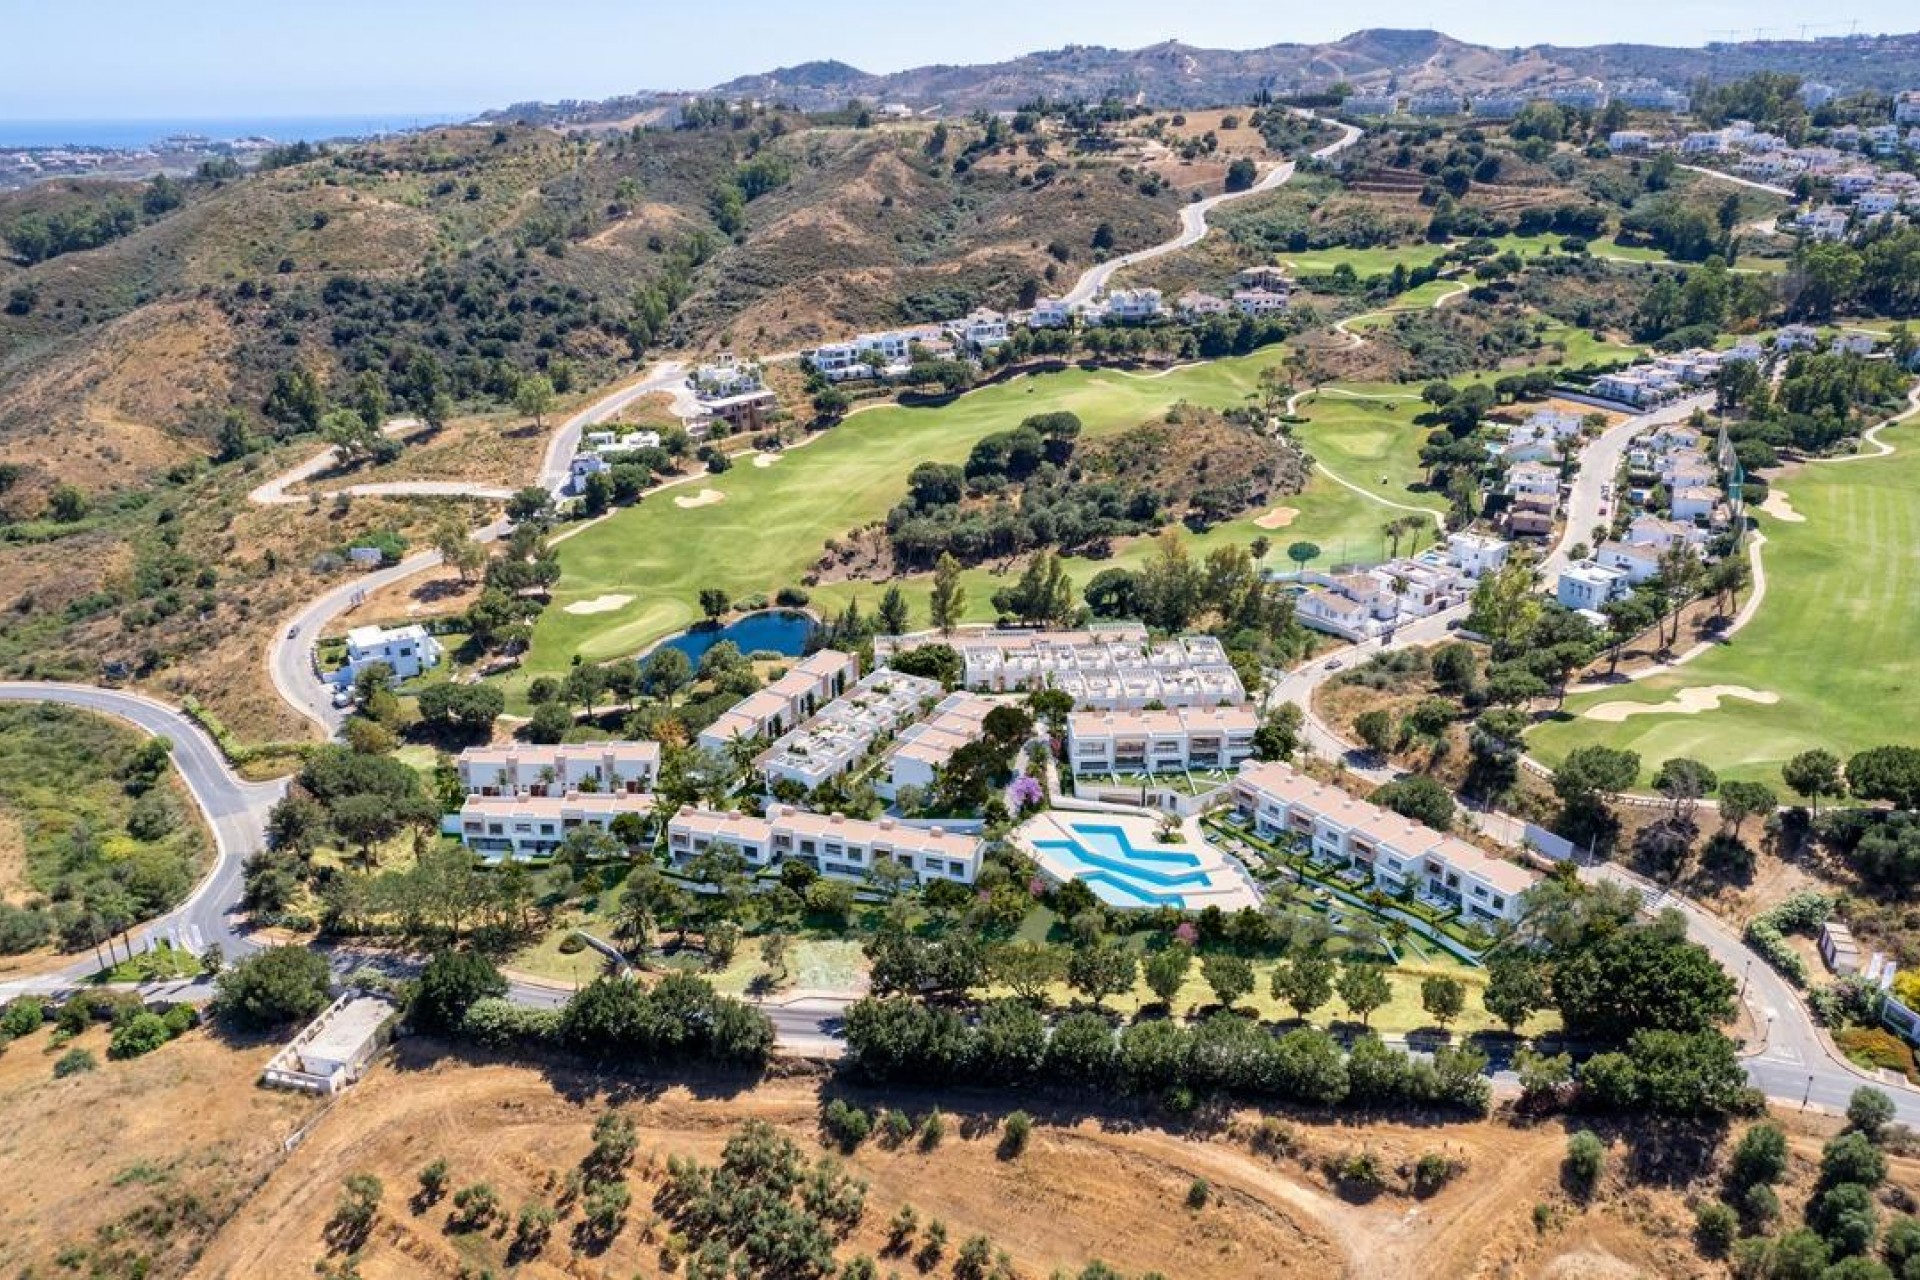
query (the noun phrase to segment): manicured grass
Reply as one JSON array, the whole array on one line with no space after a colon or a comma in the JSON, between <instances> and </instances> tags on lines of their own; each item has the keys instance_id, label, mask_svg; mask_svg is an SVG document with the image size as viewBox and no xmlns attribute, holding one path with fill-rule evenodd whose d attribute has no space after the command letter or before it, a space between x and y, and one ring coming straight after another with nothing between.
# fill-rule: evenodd
<instances>
[{"instance_id":1,"label":"manicured grass","mask_svg":"<svg viewBox=\"0 0 1920 1280\"><path fill-rule=\"evenodd\" d=\"M193 978L205 971L198 956L185 949L177 950L164 943L154 950L137 954L95 974L90 981L97 983L141 983Z\"/></svg>"},{"instance_id":2,"label":"manicured grass","mask_svg":"<svg viewBox=\"0 0 1920 1280\"><path fill-rule=\"evenodd\" d=\"M1342 264L1349 265L1360 279L1391 272L1396 265L1403 265L1411 270L1431 264L1448 251L1451 245L1420 242L1412 244L1366 248L1335 247L1280 255L1281 262L1294 274L1302 276L1328 275Z\"/></svg>"},{"instance_id":3,"label":"manicured grass","mask_svg":"<svg viewBox=\"0 0 1920 1280\"><path fill-rule=\"evenodd\" d=\"M1881 435L1898 450L1893 456L1811 465L1781 482L1803 524L1757 515L1768 540L1762 554L1770 586L1757 615L1731 642L1669 674L1568 700L1566 718L1538 727L1528 741L1542 760L1554 764L1575 746L1598 743L1640 752L1645 782L1664 759L1683 755L1701 759L1725 776L1779 784L1779 765L1801 750L1822 746L1844 756L1869 746L1913 741L1912 707L1920 682L1920 646L1914 645L1914 621L1920 617L1920 427L1909 421ZM1780 695L1773 706L1725 699L1717 710L1691 714L1648 714L1612 724L1585 719L1581 712L1603 702L1662 703L1684 687L1735 684Z\"/></svg>"}]
</instances>

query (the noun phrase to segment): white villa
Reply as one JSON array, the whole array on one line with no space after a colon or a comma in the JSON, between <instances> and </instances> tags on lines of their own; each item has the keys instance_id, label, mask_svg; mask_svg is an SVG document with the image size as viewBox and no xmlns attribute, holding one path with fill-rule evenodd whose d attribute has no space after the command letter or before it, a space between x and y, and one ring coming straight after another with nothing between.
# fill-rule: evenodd
<instances>
[{"instance_id":1,"label":"white villa","mask_svg":"<svg viewBox=\"0 0 1920 1280\"><path fill-rule=\"evenodd\" d=\"M811 718L782 735L754 760L754 768L768 787L783 779L811 791L830 779L852 771L876 745L904 725L920 718L925 706L941 698L941 686L935 681L882 668L873 672L818 710Z\"/></svg>"},{"instance_id":2,"label":"white villa","mask_svg":"<svg viewBox=\"0 0 1920 1280\"><path fill-rule=\"evenodd\" d=\"M1176 308L1184 318L1197 319L1228 314L1233 308L1229 302L1215 295L1199 291L1190 291L1177 298Z\"/></svg>"},{"instance_id":3,"label":"white villa","mask_svg":"<svg viewBox=\"0 0 1920 1280\"><path fill-rule=\"evenodd\" d=\"M654 796L649 793L574 793L558 796L468 794L456 818L449 823L466 847L485 857L514 860L550 856L560 847L569 832L586 825L607 831L621 815L632 814L644 818L654 811Z\"/></svg>"},{"instance_id":4,"label":"white villa","mask_svg":"<svg viewBox=\"0 0 1920 1280\"><path fill-rule=\"evenodd\" d=\"M1262 835L1285 833L1306 842L1315 860L1353 865L1372 874L1376 886L1391 894L1408 887L1423 900L1458 909L1482 924L1518 919L1521 896L1539 880L1535 872L1492 856L1454 836L1447 835L1300 774L1285 763L1243 763L1232 790L1235 807Z\"/></svg>"},{"instance_id":5,"label":"white villa","mask_svg":"<svg viewBox=\"0 0 1920 1280\"><path fill-rule=\"evenodd\" d=\"M336 676L338 683L353 683L361 670L374 663L385 663L391 668L395 680L411 679L440 663L444 651L439 641L418 624L386 629L372 625L353 628L348 635L346 664Z\"/></svg>"},{"instance_id":6,"label":"white villa","mask_svg":"<svg viewBox=\"0 0 1920 1280\"><path fill-rule=\"evenodd\" d=\"M1153 288L1112 290L1085 311L1085 319L1092 324L1131 324L1149 322L1161 316L1163 308L1161 291Z\"/></svg>"},{"instance_id":7,"label":"white villa","mask_svg":"<svg viewBox=\"0 0 1920 1280\"><path fill-rule=\"evenodd\" d=\"M1030 328L1066 328L1072 325L1075 313L1073 305L1058 297L1044 297L1037 300L1027 319Z\"/></svg>"},{"instance_id":8,"label":"white villa","mask_svg":"<svg viewBox=\"0 0 1920 1280\"><path fill-rule=\"evenodd\" d=\"M861 334L847 341L822 345L801 354L822 376L831 381L841 381L879 376L887 379L905 374L911 367L911 349L915 344L925 345L944 336L939 329L914 328Z\"/></svg>"},{"instance_id":9,"label":"white villa","mask_svg":"<svg viewBox=\"0 0 1920 1280\"><path fill-rule=\"evenodd\" d=\"M811 716L822 705L836 697L860 677L857 657L837 650L823 649L801 660L791 670L722 714L698 736L697 744L704 750L724 753L735 738L777 737Z\"/></svg>"},{"instance_id":10,"label":"white villa","mask_svg":"<svg viewBox=\"0 0 1920 1280\"><path fill-rule=\"evenodd\" d=\"M1237 289L1232 296L1232 306L1243 315L1255 318L1265 317L1284 313L1289 306L1290 298L1287 292L1265 288Z\"/></svg>"},{"instance_id":11,"label":"white villa","mask_svg":"<svg viewBox=\"0 0 1920 1280\"><path fill-rule=\"evenodd\" d=\"M1627 571L1589 559L1572 563L1561 570L1556 583L1555 598L1562 605L1571 610L1597 616L1605 604L1628 593L1630 581Z\"/></svg>"},{"instance_id":12,"label":"white villa","mask_svg":"<svg viewBox=\"0 0 1920 1280\"><path fill-rule=\"evenodd\" d=\"M984 352L1005 343L1009 337L1007 317L1000 312L985 308L979 308L960 319L947 322L945 328L957 344L975 351Z\"/></svg>"},{"instance_id":13,"label":"white villa","mask_svg":"<svg viewBox=\"0 0 1920 1280\"><path fill-rule=\"evenodd\" d=\"M1204 635L1149 642L1143 627L1126 625L1082 631L1037 631L965 629L946 637L934 631L876 639L876 661L885 661L886 655L932 643L950 643L962 657L964 687L981 692L1004 693L1052 687L1072 695L1082 710L1140 709L1153 702L1170 707L1237 705L1245 701L1245 692L1219 640Z\"/></svg>"},{"instance_id":14,"label":"white villa","mask_svg":"<svg viewBox=\"0 0 1920 1280\"><path fill-rule=\"evenodd\" d=\"M763 387L760 366L750 361L742 361L729 352L708 363L701 364L689 378L689 383L702 400L725 398L759 390Z\"/></svg>"},{"instance_id":15,"label":"white villa","mask_svg":"<svg viewBox=\"0 0 1920 1280\"><path fill-rule=\"evenodd\" d=\"M737 849L752 868L761 868L791 857L812 866L826 877L862 881L882 859L889 859L914 872L922 882L941 879L970 884L979 876L983 843L977 838L946 832L939 826L922 828L898 824L891 820L867 821L837 815L817 815L777 806L766 818L685 807L668 821L668 848L674 860L682 862L718 843Z\"/></svg>"},{"instance_id":16,"label":"white villa","mask_svg":"<svg viewBox=\"0 0 1920 1280\"><path fill-rule=\"evenodd\" d=\"M1513 495L1528 495L1558 500L1561 486L1560 468L1540 462L1522 462L1509 468L1506 478L1506 491Z\"/></svg>"},{"instance_id":17,"label":"white villa","mask_svg":"<svg viewBox=\"0 0 1920 1280\"><path fill-rule=\"evenodd\" d=\"M1501 539L1463 532L1450 535L1446 547L1432 547L1413 557L1401 557L1363 571L1344 574L1304 572L1295 579L1310 588L1296 599L1296 616L1303 625L1356 642L1384 634L1410 621L1431 615L1467 600L1478 577L1505 564L1512 545Z\"/></svg>"},{"instance_id":18,"label":"white villa","mask_svg":"<svg viewBox=\"0 0 1920 1280\"><path fill-rule=\"evenodd\" d=\"M1832 206L1822 206L1801 213L1794 221L1795 228L1810 239L1818 241L1838 241L1845 238L1849 230L1850 218L1846 211Z\"/></svg>"},{"instance_id":19,"label":"white villa","mask_svg":"<svg viewBox=\"0 0 1920 1280\"><path fill-rule=\"evenodd\" d=\"M1610 541L1600 545L1595 551L1593 559L1602 567L1617 570L1625 574L1625 580L1630 585L1639 585L1653 578L1660 572L1660 549L1652 546Z\"/></svg>"},{"instance_id":20,"label":"white villa","mask_svg":"<svg viewBox=\"0 0 1920 1280\"><path fill-rule=\"evenodd\" d=\"M883 759L884 776L876 780L875 791L885 799L895 799L903 787L931 788L939 770L945 766L956 750L982 737L984 719L996 704L987 698L961 690L947 695L925 719L904 729Z\"/></svg>"},{"instance_id":21,"label":"white villa","mask_svg":"<svg viewBox=\"0 0 1920 1280\"><path fill-rule=\"evenodd\" d=\"M1648 151L1651 147L1653 140L1649 132L1638 130L1617 130L1609 134L1608 145L1610 150L1623 153Z\"/></svg>"},{"instance_id":22,"label":"white villa","mask_svg":"<svg viewBox=\"0 0 1920 1280\"><path fill-rule=\"evenodd\" d=\"M1067 736L1070 767L1078 774L1155 774L1196 769L1218 769L1236 766L1251 755L1259 718L1253 707L1243 706L1213 708L1177 708L1160 711L1110 711L1074 712L1068 717Z\"/></svg>"},{"instance_id":23,"label":"white villa","mask_svg":"<svg viewBox=\"0 0 1920 1280\"><path fill-rule=\"evenodd\" d=\"M658 741L610 741L568 745L522 745L468 748L457 758L456 767L462 789L467 795L540 797L578 792L596 792L638 794L652 791L662 753Z\"/></svg>"}]
</instances>

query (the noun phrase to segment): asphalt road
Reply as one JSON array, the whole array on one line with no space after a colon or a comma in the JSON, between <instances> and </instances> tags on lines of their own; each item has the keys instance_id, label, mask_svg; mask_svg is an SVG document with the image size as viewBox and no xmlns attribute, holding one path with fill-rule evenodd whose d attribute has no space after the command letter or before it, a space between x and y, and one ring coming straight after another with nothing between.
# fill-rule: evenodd
<instances>
[{"instance_id":1,"label":"asphalt road","mask_svg":"<svg viewBox=\"0 0 1920 1280\"><path fill-rule=\"evenodd\" d=\"M285 792L285 780L258 784L239 779L228 767L218 747L202 729L181 712L140 694L81 685L0 681L0 701L53 701L107 714L173 742L172 761L207 819L215 840L216 861L187 900L176 909L128 934L135 949L143 949L148 940L165 938L203 947L217 942L230 957L255 949L239 928L242 866L246 858L263 846L266 814ZM58 990L92 974L99 966L90 952L65 967L34 978L0 984L0 999L26 991Z\"/></svg>"},{"instance_id":2,"label":"asphalt road","mask_svg":"<svg viewBox=\"0 0 1920 1280\"><path fill-rule=\"evenodd\" d=\"M1085 304L1106 288L1112 276L1121 270L1195 244L1208 234L1207 214L1222 204L1275 189L1290 180L1297 166L1290 161L1276 166L1252 187L1244 191L1224 193L1189 203L1180 209L1180 231L1171 239L1088 268L1062 297L1065 302L1076 305ZM1326 159L1353 145L1362 135L1362 129L1332 121L1323 121L1343 131L1343 137L1311 154L1315 160ZM1312 112L1296 111L1302 116L1319 119Z\"/></svg>"}]
</instances>

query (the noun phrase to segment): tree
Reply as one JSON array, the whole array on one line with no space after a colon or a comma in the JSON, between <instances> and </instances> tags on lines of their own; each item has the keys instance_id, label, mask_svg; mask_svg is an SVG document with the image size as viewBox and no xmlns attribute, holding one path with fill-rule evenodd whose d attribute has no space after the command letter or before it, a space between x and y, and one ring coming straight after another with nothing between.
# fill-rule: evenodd
<instances>
[{"instance_id":1,"label":"tree","mask_svg":"<svg viewBox=\"0 0 1920 1280\"><path fill-rule=\"evenodd\" d=\"M1307 564L1316 559L1322 554L1321 547L1309 541L1297 541L1287 546L1286 555L1295 565L1297 570L1303 570Z\"/></svg>"},{"instance_id":2,"label":"tree","mask_svg":"<svg viewBox=\"0 0 1920 1280\"><path fill-rule=\"evenodd\" d=\"M438 952L424 968L418 981L410 1008L413 1020L426 1031L444 1033L456 1030L472 1005L482 998L506 996L508 983L494 964L482 954L468 950Z\"/></svg>"},{"instance_id":3,"label":"tree","mask_svg":"<svg viewBox=\"0 0 1920 1280\"><path fill-rule=\"evenodd\" d=\"M553 744L561 742L574 726L573 714L566 704L556 701L541 704L535 707L526 730L528 740L536 743Z\"/></svg>"},{"instance_id":4,"label":"tree","mask_svg":"<svg viewBox=\"0 0 1920 1280\"><path fill-rule=\"evenodd\" d=\"M1718 776L1712 768L1699 761L1684 757L1675 757L1663 762L1654 778L1653 787L1669 801L1669 818L1676 823L1691 826L1698 802L1718 788Z\"/></svg>"},{"instance_id":5,"label":"tree","mask_svg":"<svg viewBox=\"0 0 1920 1280\"><path fill-rule=\"evenodd\" d=\"M1377 805L1440 831L1448 831L1454 824L1455 802L1449 789L1436 779L1424 775L1408 774L1387 783L1377 789L1370 798Z\"/></svg>"},{"instance_id":6,"label":"tree","mask_svg":"<svg viewBox=\"0 0 1920 1280\"><path fill-rule=\"evenodd\" d=\"M1878 1142L1882 1132L1896 1117L1896 1109L1891 1097L1883 1091L1869 1086L1862 1086L1854 1091L1850 1097L1846 1112L1849 1125L1872 1141Z\"/></svg>"},{"instance_id":7,"label":"tree","mask_svg":"<svg viewBox=\"0 0 1920 1280\"><path fill-rule=\"evenodd\" d=\"M334 1213L327 1226L327 1234L336 1246L346 1251L352 1251L365 1241L378 1211L384 1189L380 1179L368 1173L356 1173L346 1178Z\"/></svg>"},{"instance_id":8,"label":"tree","mask_svg":"<svg viewBox=\"0 0 1920 1280\"><path fill-rule=\"evenodd\" d=\"M1158 1000L1170 1009L1173 1001L1183 985L1192 963L1192 950L1185 945L1176 942L1149 956L1142 967L1145 981Z\"/></svg>"},{"instance_id":9,"label":"tree","mask_svg":"<svg viewBox=\"0 0 1920 1280\"><path fill-rule=\"evenodd\" d=\"M661 698L671 705L676 694L693 680L692 662L682 650L662 645L653 651L642 665L643 684L652 695Z\"/></svg>"},{"instance_id":10,"label":"tree","mask_svg":"<svg viewBox=\"0 0 1920 1280\"><path fill-rule=\"evenodd\" d=\"M1363 1027L1369 1025L1371 1013L1389 1001L1393 993L1383 965L1368 963L1352 963L1344 966L1337 983L1338 994L1353 1014L1360 1018Z\"/></svg>"},{"instance_id":11,"label":"tree","mask_svg":"<svg viewBox=\"0 0 1920 1280\"><path fill-rule=\"evenodd\" d=\"M1045 998L1047 989L1064 975L1064 958L1059 950L1042 942L1021 941L1003 945L990 952L988 959L989 971L996 982L1010 989L1022 999L1036 1004ZM1152 983L1152 961L1149 961L1149 982Z\"/></svg>"},{"instance_id":12,"label":"tree","mask_svg":"<svg viewBox=\"0 0 1920 1280\"><path fill-rule=\"evenodd\" d=\"M514 405L517 412L524 416L533 418L537 428L544 430L544 416L553 406L556 396L552 381L543 373L521 379L514 393Z\"/></svg>"},{"instance_id":13,"label":"tree","mask_svg":"<svg viewBox=\"0 0 1920 1280\"><path fill-rule=\"evenodd\" d=\"M1609 1044L1622 1043L1637 1030L1652 1029L1690 1033L1715 1028L1732 1016L1735 983L1704 948L1656 925L1619 929L1559 959L1553 971L1552 991L1569 1033Z\"/></svg>"},{"instance_id":14,"label":"tree","mask_svg":"<svg viewBox=\"0 0 1920 1280\"><path fill-rule=\"evenodd\" d=\"M1074 948L1067 962L1067 981L1072 988L1091 998L1097 1008L1107 995L1123 994L1132 989L1136 977L1137 963L1134 954L1118 941L1094 941Z\"/></svg>"},{"instance_id":15,"label":"tree","mask_svg":"<svg viewBox=\"0 0 1920 1280\"><path fill-rule=\"evenodd\" d=\"M1249 190L1254 184L1257 178L1257 167L1252 159L1240 156L1229 164L1225 181L1225 191L1236 192Z\"/></svg>"},{"instance_id":16,"label":"tree","mask_svg":"<svg viewBox=\"0 0 1920 1280\"><path fill-rule=\"evenodd\" d=\"M1300 732L1304 722L1304 713L1296 703L1282 701L1262 720L1253 737L1252 752L1254 758L1266 761L1291 761L1300 748Z\"/></svg>"},{"instance_id":17,"label":"tree","mask_svg":"<svg viewBox=\"0 0 1920 1280\"><path fill-rule=\"evenodd\" d=\"M1786 1136L1778 1126L1767 1121L1752 1126L1736 1145L1729 1162L1729 1176L1740 1187L1777 1182L1787 1172L1789 1157Z\"/></svg>"},{"instance_id":18,"label":"tree","mask_svg":"<svg viewBox=\"0 0 1920 1280\"><path fill-rule=\"evenodd\" d=\"M1444 975L1432 975L1423 979L1421 987L1422 1008L1444 1029L1465 1009L1465 986L1456 978Z\"/></svg>"},{"instance_id":19,"label":"tree","mask_svg":"<svg viewBox=\"0 0 1920 1280\"><path fill-rule=\"evenodd\" d=\"M1354 720L1354 732L1376 757L1385 758L1398 742L1398 727L1390 713L1378 708L1360 713Z\"/></svg>"},{"instance_id":20,"label":"tree","mask_svg":"<svg viewBox=\"0 0 1920 1280\"><path fill-rule=\"evenodd\" d=\"M897 584L890 584L882 595L877 611L878 620L884 634L902 634L908 630L910 623L910 610L905 594Z\"/></svg>"},{"instance_id":21,"label":"tree","mask_svg":"<svg viewBox=\"0 0 1920 1280\"><path fill-rule=\"evenodd\" d=\"M950 634L964 615L967 591L961 581L961 564L949 553L943 553L936 564L929 604L930 615L933 625L944 634Z\"/></svg>"},{"instance_id":22,"label":"tree","mask_svg":"<svg viewBox=\"0 0 1920 1280\"><path fill-rule=\"evenodd\" d=\"M1736 780L1728 780L1720 783L1718 790L1718 805L1724 828L1730 834L1738 835L1745 822L1752 816L1772 813L1779 802L1773 789L1764 783Z\"/></svg>"},{"instance_id":23,"label":"tree","mask_svg":"<svg viewBox=\"0 0 1920 1280\"><path fill-rule=\"evenodd\" d=\"M1555 773L1553 786L1569 822L1593 825L1605 816L1605 807L1614 796L1630 787L1639 774L1639 756L1634 752L1600 746L1584 746L1572 750Z\"/></svg>"},{"instance_id":24,"label":"tree","mask_svg":"<svg viewBox=\"0 0 1920 1280\"><path fill-rule=\"evenodd\" d=\"M1336 966L1332 959L1317 949L1303 951L1276 965L1270 979L1271 994L1294 1010L1296 1018L1303 1021L1316 1009L1327 1003L1333 994Z\"/></svg>"},{"instance_id":25,"label":"tree","mask_svg":"<svg viewBox=\"0 0 1920 1280\"><path fill-rule=\"evenodd\" d=\"M1813 812L1817 817L1819 801L1825 798L1845 795L1840 759L1831 752L1821 749L1811 749L1796 754L1782 766L1782 778L1787 788L1811 802Z\"/></svg>"},{"instance_id":26,"label":"tree","mask_svg":"<svg viewBox=\"0 0 1920 1280\"><path fill-rule=\"evenodd\" d=\"M715 622L727 613L730 606L730 597L724 589L713 587L700 589L698 597L700 607L705 617L711 622Z\"/></svg>"},{"instance_id":27,"label":"tree","mask_svg":"<svg viewBox=\"0 0 1920 1280\"><path fill-rule=\"evenodd\" d=\"M239 960L222 972L216 982L215 1010L246 1027L265 1029L312 1017L327 1005L330 974L324 957L301 946L273 946Z\"/></svg>"},{"instance_id":28,"label":"tree","mask_svg":"<svg viewBox=\"0 0 1920 1280\"><path fill-rule=\"evenodd\" d=\"M85 518L89 509L89 500L83 491L69 483L62 483L55 486L48 498L47 511L50 518L59 523L73 523Z\"/></svg>"},{"instance_id":29,"label":"tree","mask_svg":"<svg viewBox=\"0 0 1920 1280\"><path fill-rule=\"evenodd\" d=\"M1206 957L1202 965L1203 977L1224 1009L1231 1010L1235 1003L1253 990L1255 982L1252 966L1246 959L1229 953L1216 953Z\"/></svg>"},{"instance_id":30,"label":"tree","mask_svg":"<svg viewBox=\"0 0 1920 1280\"><path fill-rule=\"evenodd\" d=\"M1501 951L1489 966L1487 983L1482 993L1482 1005L1513 1034L1533 1013L1546 1006L1548 994L1544 974L1539 964L1529 955L1513 951Z\"/></svg>"},{"instance_id":31,"label":"tree","mask_svg":"<svg viewBox=\"0 0 1920 1280\"><path fill-rule=\"evenodd\" d=\"M1848 790L1855 798L1888 801L1900 810L1920 810L1920 747L1894 745L1871 748L1855 754L1846 763L1846 781Z\"/></svg>"}]
</instances>

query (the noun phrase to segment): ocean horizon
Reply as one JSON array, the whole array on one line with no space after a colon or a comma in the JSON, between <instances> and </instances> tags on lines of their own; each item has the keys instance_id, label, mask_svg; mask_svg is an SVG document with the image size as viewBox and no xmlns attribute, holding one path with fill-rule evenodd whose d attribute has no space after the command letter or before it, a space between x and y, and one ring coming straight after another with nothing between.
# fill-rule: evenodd
<instances>
[{"instance_id":1,"label":"ocean horizon","mask_svg":"<svg viewBox=\"0 0 1920 1280\"><path fill-rule=\"evenodd\" d=\"M328 115L191 118L16 120L0 119L0 148L78 146L131 150L145 147L171 135L197 135L219 141L258 136L281 142L312 141L361 136L461 122L476 113L386 112Z\"/></svg>"}]
</instances>

